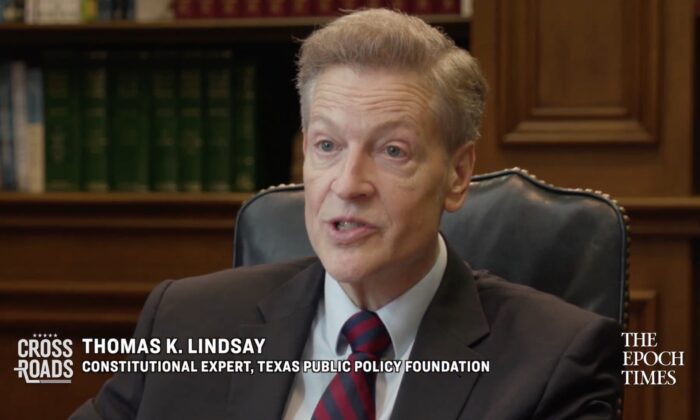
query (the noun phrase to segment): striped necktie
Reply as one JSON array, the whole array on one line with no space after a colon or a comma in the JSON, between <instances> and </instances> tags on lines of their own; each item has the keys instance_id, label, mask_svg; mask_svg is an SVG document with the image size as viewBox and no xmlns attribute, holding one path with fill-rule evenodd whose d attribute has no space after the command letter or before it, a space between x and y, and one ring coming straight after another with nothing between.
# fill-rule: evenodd
<instances>
[{"instance_id":1,"label":"striped necktie","mask_svg":"<svg viewBox=\"0 0 700 420\"><path fill-rule=\"evenodd\" d=\"M374 420L376 416L375 409L375 387L376 373L356 371L342 372L335 375L324 392L316 407L312 416L312 420L339 420L343 419ZM350 344L352 352L348 358L354 367L355 361L360 360L378 361L391 343L390 337L384 325L375 312L365 310L355 314L346 321L341 332Z\"/></svg>"}]
</instances>

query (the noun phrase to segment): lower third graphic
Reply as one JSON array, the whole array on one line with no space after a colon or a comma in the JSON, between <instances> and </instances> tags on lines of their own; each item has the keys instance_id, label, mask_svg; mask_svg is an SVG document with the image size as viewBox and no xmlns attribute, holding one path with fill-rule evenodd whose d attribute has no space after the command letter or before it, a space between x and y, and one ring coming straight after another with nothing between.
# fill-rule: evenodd
<instances>
[{"instance_id":1,"label":"lower third graphic","mask_svg":"<svg viewBox=\"0 0 700 420\"><path fill-rule=\"evenodd\" d=\"M19 378L30 384L68 384L72 382L73 370L73 362L71 358L73 354L72 339L60 339L57 334L33 334L31 338L25 338L18 340L17 346L18 356L18 364L14 369L17 373Z\"/></svg>"}]
</instances>

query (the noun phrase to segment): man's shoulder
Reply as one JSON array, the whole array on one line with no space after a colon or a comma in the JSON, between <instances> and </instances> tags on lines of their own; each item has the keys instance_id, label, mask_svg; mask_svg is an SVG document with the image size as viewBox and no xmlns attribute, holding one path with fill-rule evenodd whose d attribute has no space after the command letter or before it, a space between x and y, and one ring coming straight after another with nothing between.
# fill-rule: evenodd
<instances>
[{"instance_id":1,"label":"man's shoulder","mask_svg":"<svg viewBox=\"0 0 700 420\"><path fill-rule=\"evenodd\" d=\"M259 322L258 302L308 268L316 262L315 257L287 262L229 269L213 273L166 282L155 289L149 299L152 303L150 307L154 313L154 330L156 334L173 334L197 331L202 335L218 333L222 330L234 328L241 323Z\"/></svg>"},{"instance_id":2,"label":"man's shoulder","mask_svg":"<svg viewBox=\"0 0 700 420\"><path fill-rule=\"evenodd\" d=\"M572 339L574 335L587 325L592 324L607 324L612 328L617 322L569 303L558 297L532 288L528 286L512 283L484 271L476 271L474 275L481 304L488 322L493 329L504 328L514 332L526 332L530 341L537 336L541 338L554 335L564 338Z\"/></svg>"},{"instance_id":3,"label":"man's shoulder","mask_svg":"<svg viewBox=\"0 0 700 420\"><path fill-rule=\"evenodd\" d=\"M263 296L286 282L317 261L317 258L305 258L286 262L233 268L211 273L175 280L168 288L167 294L171 299L176 297L191 300L201 300L207 304L214 299L234 299L244 302Z\"/></svg>"}]
</instances>

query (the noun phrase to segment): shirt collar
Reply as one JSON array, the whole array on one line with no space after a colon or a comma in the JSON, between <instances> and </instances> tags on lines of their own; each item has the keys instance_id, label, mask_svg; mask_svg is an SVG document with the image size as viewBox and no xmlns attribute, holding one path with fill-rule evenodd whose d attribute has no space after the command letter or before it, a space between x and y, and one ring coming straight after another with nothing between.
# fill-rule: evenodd
<instances>
[{"instance_id":1,"label":"shirt collar","mask_svg":"<svg viewBox=\"0 0 700 420\"><path fill-rule=\"evenodd\" d=\"M440 284L445 271L447 260L447 253L446 246L442 237L438 234L438 255L435 262L429 272L415 285L398 297L377 310L377 314L386 327L392 341L393 354L395 359L406 359L413 343L421 320ZM360 310L346 294L335 279L326 271L324 282L324 297L322 309L325 314L325 336L330 346L336 343L335 350L338 355L344 354L347 344L340 334L343 325L351 316Z\"/></svg>"}]
</instances>

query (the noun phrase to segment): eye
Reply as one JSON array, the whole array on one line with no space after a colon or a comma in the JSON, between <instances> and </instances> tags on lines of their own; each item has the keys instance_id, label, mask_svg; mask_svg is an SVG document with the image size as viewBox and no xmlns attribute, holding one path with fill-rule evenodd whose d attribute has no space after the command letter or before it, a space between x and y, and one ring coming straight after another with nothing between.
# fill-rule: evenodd
<instances>
[{"instance_id":1,"label":"eye","mask_svg":"<svg viewBox=\"0 0 700 420\"><path fill-rule=\"evenodd\" d=\"M325 152L331 152L335 149L335 145L332 141L328 140L322 140L318 142L316 146L322 151Z\"/></svg>"},{"instance_id":2,"label":"eye","mask_svg":"<svg viewBox=\"0 0 700 420\"><path fill-rule=\"evenodd\" d=\"M400 147L399 147L395 145L390 145L385 148L385 151L390 157L395 158L401 158L407 155L406 154Z\"/></svg>"}]
</instances>

